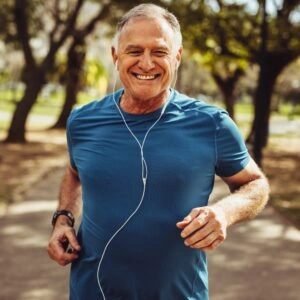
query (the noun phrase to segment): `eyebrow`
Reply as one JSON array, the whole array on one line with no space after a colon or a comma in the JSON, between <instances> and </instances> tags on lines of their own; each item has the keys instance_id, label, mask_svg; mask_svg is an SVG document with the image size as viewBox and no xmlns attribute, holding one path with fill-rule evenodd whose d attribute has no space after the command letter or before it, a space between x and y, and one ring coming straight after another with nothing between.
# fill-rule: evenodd
<instances>
[{"instance_id":1,"label":"eyebrow","mask_svg":"<svg viewBox=\"0 0 300 300\"><path fill-rule=\"evenodd\" d=\"M145 48L139 45L134 44L130 44L125 48L125 52L126 51L134 49L142 49ZM164 46L159 46L154 48L155 50L159 50L170 51L170 49L168 47Z\"/></svg>"},{"instance_id":2,"label":"eyebrow","mask_svg":"<svg viewBox=\"0 0 300 300\"><path fill-rule=\"evenodd\" d=\"M142 48L141 46L132 44L128 44L130 45L126 46L125 50L129 50L133 49Z\"/></svg>"}]
</instances>

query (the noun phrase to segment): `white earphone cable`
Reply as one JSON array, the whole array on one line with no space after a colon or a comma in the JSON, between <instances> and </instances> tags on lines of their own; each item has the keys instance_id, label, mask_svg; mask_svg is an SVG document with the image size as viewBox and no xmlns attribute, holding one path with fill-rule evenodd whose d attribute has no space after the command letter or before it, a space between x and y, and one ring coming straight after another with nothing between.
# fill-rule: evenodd
<instances>
[{"instance_id":1,"label":"white earphone cable","mask_svg":"<svg viewBox=\"0 0 300 300\"><path fill-rule=\"evenodd\" d=\"M105 246L98 264L97 271L97 282L103 298L103 300L106 300L106 298L100 282L99 274L102 262L108 247L112 241L117 235L126 225L137 212L140 208L143 202L145 194L147 182L148 174L148 168L147 163L144 156L144 146L149 133L154 127L161 119L165 111L169 101L166 101L157 120L149 127L143 139L142 144L138 139L132 131L127 123L125 118L118 104L115 99L116 75L115 78L113 88L113 93L112 95L114 103L126 127L131 135L135 140L140 148L141 154L142 177L143 187L141 198L137 206L127 219L123 223L116 231L111 237L108 241Z\"/></svg>"}]
</instances>

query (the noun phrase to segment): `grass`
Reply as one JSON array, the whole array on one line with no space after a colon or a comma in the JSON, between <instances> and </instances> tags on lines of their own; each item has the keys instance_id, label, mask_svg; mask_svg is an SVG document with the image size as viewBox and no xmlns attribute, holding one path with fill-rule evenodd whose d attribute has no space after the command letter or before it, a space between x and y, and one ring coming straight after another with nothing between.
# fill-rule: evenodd
<instances>
[{"instance_id":1,"label":"grass","mask_svg":"<svg viewBox=\"0 0 300 300\"><path fill-rule=\"evenodd\" d=\"M61 110L63 104L64 98L64 93L56 93L52 94L50 98L47 98L40 96L30 112L29 117L42 117L44 116L49 117L53 117L53 123L55 122L55 118L57 118ZM0 118L0 130L6 130L8 129L12 114L16 106L16 102L6 99L11 99L11 93L5 92L4 93L2 89L0 92L0 113L4 114ZM93 99L88 93L80 92L78 95L78 101L77 105L81 105L87 103ZM43 128L43 123L39 118L40 127ZM45 122L47 126L50 126L49 122ZM15 95L19 95L21 98L21 92Z\"/></svg>"}]
</instances>

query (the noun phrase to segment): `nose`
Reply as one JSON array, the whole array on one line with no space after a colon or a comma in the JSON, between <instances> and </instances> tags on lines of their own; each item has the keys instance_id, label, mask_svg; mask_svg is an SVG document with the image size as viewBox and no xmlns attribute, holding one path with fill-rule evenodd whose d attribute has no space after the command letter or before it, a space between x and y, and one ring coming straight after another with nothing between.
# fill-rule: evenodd
<instances>
[{"instance_id":1,"label":"nose","mask_svg":"<svg viewBox=\"0 0 300 300\"><path fill-rule=\"evenodd\" d=\"M147 54L143 54L140 58L138 66L144 71L147 72L151 71L155 66L155 64L152 59L151 55Z\"/></svg>"}]
</instances>

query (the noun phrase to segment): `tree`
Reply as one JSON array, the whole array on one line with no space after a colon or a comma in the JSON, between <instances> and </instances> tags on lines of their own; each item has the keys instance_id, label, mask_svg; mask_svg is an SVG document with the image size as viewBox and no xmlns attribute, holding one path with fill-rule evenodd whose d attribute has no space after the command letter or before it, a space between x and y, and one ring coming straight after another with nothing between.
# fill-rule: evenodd
<instances>
[{"instance_id":1,"label":"tree","mask_svg":"<svg viewBox=\"0 0 300 300\"><path fill-rule=\"evenodd\" d=\"M66 93L64 104L58 119L52 128L65 128L66 126L67 119L74 105L77 101L77 96L80 86L80 81L85 60L87 47L87 43L86 41L88 37L94 30L97 24L105 21L110 24L115 24L118 18L127 10L140 2L145 2L143 1L130 1L112 0L106 2L100 6L96 15L88 21L87 21L85 25L74 29L72 35L72 40L67 54L68 58L66 74Z\"/></svg>"},{"instance_id":2,"label":"tree","mask_svg":"<svg viewBox=\"0 0 300 300\"><path fill-rule=\"evenodd\" d=\"M291 118L294 113L297 113L297 108L300 108L300 58L299 58L284 70L280 75L277 81L275 89L275 93L277 97L278 101L277 100L277 105L281 103L289 103L292 107L290 113L289 113ZM278 112L279 107L277 107Z\"/></svg>"},{"instance_id":3,"label":"tree","mask_svg":"<svg viewBox=\"0 0 300 300\"><path fill-rule=\"evenodd\" d=\"M258 63L260 70L257 88L254 100L255 108L255 113L252 127L252 131L248 139L253 141L253 151L256 162L261 166L262 158L262 150L267 145L269 134L269 122L271 110L271 100L276 80L281 72L293 61L300 55L300 37L299 32L300 28L300 24L295 24L291 17L292 12L299 6L300 0L284 0L281 7L276 7L276 12L275 16L268 16L266 10L266 0L259 1L261 16L260 41L260 49L251 53L253 61Z\"/></svg>"},{"instance_id":4,"label":"tree","mask_svg":"<svg viewBox=\"0 0 300 300\"><path fill-rule=\"evenodd\" d=\"M181 10L182 14L188 16L185 21L187 36L193 43L193 48L203 53L208 52L211 45L211 50L218 58L229 57L233 62L237 59L245 59L250 64L257 64L259 67L259 77L254 98L255 112L252 129L251 139L247 139L252 142L255 161L260 165L262 160L262 150L267 144L269 133L269 123L271 108L271 99L277 77L283 70L288 65L300 55L300 38L299 34L300 30L299 22L294 21L292 15L299 6L299 0L282 0L282 4L274 7L274 13L267 14L266 9L266 0L257 0L258 12L248 11L246 4L242 5L221 0L216 0L213 6L208 6L205 1L191 1L182 2ZM270 2L271 4L276 5L275 1Z\"/></svg>"},{"instance_id":5,"label":"tree","mask_svg":"<svg viewBox=\"0 0 300 300\"><path fill-rule=\"evenodd\" d=\"M34 54L34 50L30 42L33 36L30 24L30 9L36 5L35 9L41 8L40 3L26 0L15 0L14 7L14 19L16 26L18 36L22 49L24 57L25 65L23 70L24 82L26 86L23 97L17 105L13 115L7 137L5 142L25 142L25 126L28 115L38 95L46 81L46 77L53 67L56 54L73 30L81 8L85 0L79 0L73 1L74 3L69 10L61 5L59 0L52 1L49 8L54 18L54 22L48 36L49 40L49 45L47 54L42 59L37 59Z\"/></svg>"},{"instance_id":6,"label":"tree","mask_svg":"<svg viewBox=\"0 0 300 300\"><path fill-rule=\"evenodd\" d=\"M1 9L0 12L0 33L1 41L8 42L14 39L15 33L14 27L12 25L13 21L12 20L13 0L0 0Z\"/></svg>"},{"instance_id":7,"label":"tree","mask_svg":"<svg viewBox=\"0 0 300 300\"><path fill-rule=\"evenodd\" d=\"M209 71L211 76L215 82L218 88L222 95L224 104L227 111L232 119L235 119L235 106L236 98L235 93L238 81L245 74L245 70L248 65L243 59L239 60L224 56L220 57L217 56L213 53L204 53L206 54L194 55L195 59L199 62L200 67L206 67ZM200 57L197 60L196 57Z\"/></svg>"},{"instance_id":8,"label":"tree","mask_svg":"<svg viewBox=\"0 0 300 300\"><path fill-rule=\"evenodd\" d=\"M248 66L248 59L247 52L244 46L234 43L232 37L237 26L242 24L250 17L245 13L244 5L240 4L228 4L224 6L222 2L218 2L218 7L212 7L201 1L190 1L183 3L173 2L172 8L179 14L182 25L182 29L185 43L189 47L185 47L192 55L201 67L206 67L210 72L223 97L226 109L232 118L234 118L235 90L238 82Z\"/></svg>"},{"instance_id":9,"label":"tree","mask_svg":"<svg viewBox=\"0 0 300 300\"><path fill-rule=\"evenodd\" d=\"M98 12L86 25L81 28L76 28L73 30L72 39L67 55L68 58L67 63L66 78L65 95L65 99L63 107L57 120L53 127L54 128L65 128L66 126L67 119L74 105L77 101L77 95L80 88L80 80L83 67L85 61L86 53L86 40L88 36L92 33L95 28L96 24L107 17L111 9L111 3L106 4L102 5L101 4Z\"/></svg>"}]
</instances>

